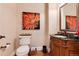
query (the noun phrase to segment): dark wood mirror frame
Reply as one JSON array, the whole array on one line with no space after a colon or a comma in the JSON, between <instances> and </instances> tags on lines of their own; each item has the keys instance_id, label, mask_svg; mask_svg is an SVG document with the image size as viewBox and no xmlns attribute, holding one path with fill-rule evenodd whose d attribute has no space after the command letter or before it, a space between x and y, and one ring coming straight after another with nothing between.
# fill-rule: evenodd
<instances>
[{"instance_id":1,"label":"dark wood mirror frame","mask_svg":"<svg viewBox=\"0 0 79 59\"><path fill-rule=\"evenodd\" d=\"M61 28L61 8L66 5L68 4L66 3L60 7L59 10L59 30L62 31L63 31Z\"/></svg>"},{"instance_id":2,"label":"dark wood mirror frame","mask_svg":"<svg viewBox=\"0 0 79 59\"><path fill-rule=\"evenodd\" d=\"M66 3L62 5L59 9L59 30L61 31L66 30L69 31L66 29L61 29L61 8L67 5L69 3ZM78 15L79 15L78 13L79 13L79 11L78 11L79 9L78 7L79 7L78 5L79 5L79 3L75 3L77 4L76 6L77 10L76 14L77 12L77 21L79 19ZM77 22L77 24L78 24L78 23ZM70 32L71 32L71 31L70 30Z\"/></svg>"}]
</instances>

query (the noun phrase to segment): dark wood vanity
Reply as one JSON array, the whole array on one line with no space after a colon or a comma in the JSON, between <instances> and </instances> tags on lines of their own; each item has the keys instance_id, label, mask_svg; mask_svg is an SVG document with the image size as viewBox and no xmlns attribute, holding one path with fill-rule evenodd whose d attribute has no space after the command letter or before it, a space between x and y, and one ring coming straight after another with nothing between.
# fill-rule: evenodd
<instances>
[{"instance_id":1,"label":"dark wood vanity","mask_svg":"<svg viewBox=\"0 0 79 59\"><path fill-rule=\"evenodd\" d=\"M79 56L79 40L77 39L71 39L69 38L65 39L56 37L50 36L50 41L51 39L50 44L50 54L53 56Z\"/></svg>"},{"instance_id":2,"label":"dark wood vanity","mask_svg":"<svg viewBox=\"0 0 79 59\"><path fill-rule=\"evenodd\" d=\"M55 56L79 56L79 36L78 34L78 38L74 35L77 35L72 32L79 32L78 30L79 30L78 24L79 18L79 4L75 4L74 2L74 4L68 3L69 4L65 4L60 7L59 10L60 13L58 14L60 15L59 20L60 18L59 26L60 32L56 33L59 34L61 36L66 36L66 39L65 37L63 38L64 37L59 37L58 35L58 37L54 35L51 35L50 38L50 55ZM71 9L72 10L74 11L73 15L72 13ZM72 17L76 16L76 18L74 18ZM68 15L70 18L67 18ZM74 26L75 23L75 28ZM72 8L73 7L75 8ZM72 21L71 19L72 18ZM71 23L73 24L70 24Z\"/></svg>"}]
</instances>

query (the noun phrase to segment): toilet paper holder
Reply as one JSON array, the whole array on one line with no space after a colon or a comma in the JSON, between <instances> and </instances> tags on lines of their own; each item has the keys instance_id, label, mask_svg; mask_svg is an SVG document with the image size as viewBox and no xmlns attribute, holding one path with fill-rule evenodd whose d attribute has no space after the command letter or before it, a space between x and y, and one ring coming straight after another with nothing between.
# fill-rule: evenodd
<instances>
[{"instance_id":1,"label":"toilet paper holder","mask_svg":"<svg viewBox=\"0 0 79 59\"><path fill-rule=\"evenodd\" d=\"M5 36L0 35L0 39L5 38Z\"/></svg>"},{"instance_id":2,"label":"toilet paper holder","mask_svg":"<svg viewBox=\"0 0 79 59\"><path fill-rule=\"evenodd\" d=\"M7 48L7 45L10 45L12 43L6 43L6 45L1 46L0 49L5 48Z\"/></svg>"}]
</instances>

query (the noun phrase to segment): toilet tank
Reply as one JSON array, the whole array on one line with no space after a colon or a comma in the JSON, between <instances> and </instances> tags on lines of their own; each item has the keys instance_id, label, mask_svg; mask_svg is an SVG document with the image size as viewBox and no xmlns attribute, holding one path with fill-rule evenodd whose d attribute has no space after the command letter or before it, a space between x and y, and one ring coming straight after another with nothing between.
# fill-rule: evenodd
<instances>
[{"instance_id":1,"label":"toilet tank","mask_svg":"<svg viewBox=\"0 0 79 59\"><path fill-rule=\"evenodd\" d=\"M30 44L31 36L19 36L20 41L20 45L29 45Z\"/></svg>"}]
</instances>

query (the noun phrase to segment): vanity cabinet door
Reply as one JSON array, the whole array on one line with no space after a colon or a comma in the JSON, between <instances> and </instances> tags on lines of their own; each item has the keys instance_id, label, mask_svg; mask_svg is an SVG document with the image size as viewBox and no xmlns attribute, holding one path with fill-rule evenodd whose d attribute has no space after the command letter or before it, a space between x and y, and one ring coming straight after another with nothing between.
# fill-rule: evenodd
<instances>
[{"instance_id":1,"label":"vanity cabinet door","mask_svg":"<svg viewBox=\"0 0 79 59\"><path fill-rule=\"evenodd\" d=\"M53 54L53 49L54 45L53 44L53 40L51 40L50 43L50 56L54 55Z\"/></svg>"},{"instance_id":2,"label":"vanity cabinet door","mask_svg":"<svg viewBox=\"0 0 79 59\"><path fill-rule=\"evenodd\" d=\"M79 56L79 50L69 50L69 56Z\"/></svg>"},{"instance_id":3,"label":"vanity cabinet door","mask_svg":"<svg viewBox=\"0 0 79 59\"><path fill-rule=\"evenodd\" d=\"M72 40L68 41L67 45L69 46L68 51L68 55L71 56L79 56L79 46L78 48L79 44L79 41L70 41Z\"/></svg>"},{"instance_id":4,"label":"vanity cabinet door","mask_svg":"<svg viewBox=\"0 0 79 59\"><path fill-rule=\"evenodd\" d=\"M67 56L68 54L68 48L65 46L61 46L60 49L60 56Z\"/></svg>"},{"instance_id":5,"label":"vanity cabinet door","mask_svg":"<svg viewBox=\"0 0 79 59\"><path fill-rule=\"evenodd\" d=\"M70 39L71 40L66 40L55 38L53 38L51 39L50 48L51 46L50 50L52 54L50 55L57 56L79 56L79 41L74 40Z\"/></svg>"},{"instance_id":6,"label":"vanity cabinet door","mask_svg":"<svg viewBox=\"0 0 79 59\"><path fill-rule=\"evenodd\" d=\"M60 48L60 56L64 56L68 55L68 49L67 42L69 41L66 41L62 39L63 40L59 40L61 41L61 45L59 46Z\"/></svg>"},{"instance_id":7,"label":"vanity cabinet door","mask_svg":"<svg viewBox=\"0 0 79 59\"><path fill-rule=\"evenodd\" d=\"M60 46L60 40L56 39L57 38L52 38L50 42L50 55L55 56L59 56L60 54L60 49L59 44Z\"/></svg>"},{"instance_id":8,"label":"vanity cabinet door","mask_svg":"<svg viewBox=\"0 0 79 59\"><path fill-rule=\"evenodd\" d=\"M53 56L60 56L60 47L58 46L54 46L53 51Z\"/></svg>"}]
</instances>

